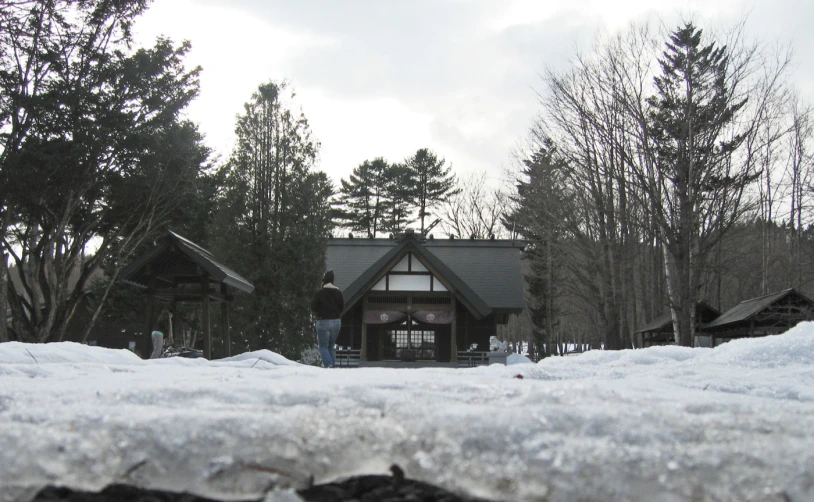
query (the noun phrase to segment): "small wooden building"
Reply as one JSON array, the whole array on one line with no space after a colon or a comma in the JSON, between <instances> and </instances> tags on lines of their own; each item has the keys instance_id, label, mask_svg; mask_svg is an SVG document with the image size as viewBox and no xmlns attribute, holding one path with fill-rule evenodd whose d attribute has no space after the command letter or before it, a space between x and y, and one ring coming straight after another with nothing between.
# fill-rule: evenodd
<instances>
[{"instance_id":1,"label":"small wooden building","mask_svg":"<svg viewBox=\"0 0 814 502\"><path fill-rule=\"evenodd\" d=\"M675 343L675 336L671 312L669 311L651 321L634 332L636 335L640 336L640 343L642 347L646 347L658 345L669 345ZM704 324L708 323L722 314L716 309L705 302L701 301L696 303L696 335L700 326Z\"/></svg>"},{"instance_id":2,"label":"small wooden building","mask_svg":"<svg viewBox=\"0 0 814 502\"><path fill-rule=\"evenodd\" d=\"M713 347L735 338L754 337L779 334L784 332L793 327L800 322L814 319L814 301L791 288L779 292L743 301L710 322L701 326L701 332L695 337L695 346L708 347Z\"/></svg>"},{"instance_id":3,"label":"small wooden building","mask_svg":"<svg viewBox=\"0 0 814 502\"><path fill-rule=\"evenodd\" d=\"M360 351L361 361L422 361L442 363L456 363L459 351L472 350L488 351L490 336L495 336L497 324L506 323L509 314L522 312L523 306L523 279L521 269L521 253L524 243L516 240L436 239L408 231L389 239L333 238L327 242L326 267L335 271L336 285L342 290L345 300L342 327L337 343L342 348Z\"/></svg>"},{"instance_id":4,"label":"small wooden building","mask_svg":"<svg viewBox=\"0 0 814 502\"><path fill-rule=\"evenodd\" d=\"M210 304L219 302L221 313L221 339L223 343L222 354L228 356L231 351L229 327L229 303L233 300L235 292L252 293L254 286L238 274L216 260L210 252L193 242L169 230L166 237L154 248L136 259L121 271L119 281L138 288L147 296L147 306L145 320L145 332L148 336L159 313L156 301L172 306L179 302L200 303L203 339L203 355L209 360L212 356L210 325Z\"/></svg>"}]
</instances>

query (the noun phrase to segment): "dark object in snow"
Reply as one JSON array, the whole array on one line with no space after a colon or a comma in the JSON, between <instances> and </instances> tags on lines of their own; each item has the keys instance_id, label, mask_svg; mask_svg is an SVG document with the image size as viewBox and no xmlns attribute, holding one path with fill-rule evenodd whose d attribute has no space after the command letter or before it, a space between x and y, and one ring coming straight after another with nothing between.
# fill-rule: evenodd
<instances>
[{"instance_id":1,"label":"dark object in snow","mask_svg":"<svg viewBox=\"0 0 814 502\"><path fill-rule=\"evenodd\" d=\"M185 347L176 348L174 347L170 347L160 356L163 358L173 357L194 358L199 358L203 357L203 352L202 350Z\"/></svg>"},{"instance_id":2,"label":"dark object in snow","mask_svg":"<svg viewBox=\"0 0 814 502\"><path fill-rule=\"evenodd\" d=\"M216 499L209 499L186 493L176 493L157 490L151 490L123 485L112 485L105 488L102 492L96 493L74 491L68 488L47 487L39 492L32 502L111 502L115 501L122 502L216 502Z\"/></svg>"},{"instance_id":3,"label":"dark object in snow","mask_svg":"<svg viewBox=\"0 0 814 502\"><path fill-rule=\"evenodd\" d=\"M404 472L397 464L393 464L392 466L391 464L390 470L393 475L394 480L399 483L404 481L405 477Z\"/></svg>"},{"instance_id":4,"label":"dark object in snow","mask_svg":"<svg viewBox=\"0 0 814 502\"><path fill-rule=\"evenodd\" d=\"M451 502L487 502L482 499L470 498L454 494L443 489L423 482L404 478L404 471L395 464L390 468L394 476L374 475L353 477L340 482L318 485L296 492L306 502L338 502L342 501L377 502L385 500L391 502L426 501ZM191 494L146 489L124 485L112 485L97 493L77 491L62 487L46 487L38 493L32 502L215 502L220 499L211 499ZM261 502L265 497L255 499L243 499L247 502Z\"/></svg>"},{"instance_id":5,"label":"dark object in snow","mask_svg":"<svg viewBox=\"0 0 814 502\"><path fill-rule=\"evenodd\" d=\"M299 497L308 502L336 502L345 501L374 502L384 501L393 502L424 501L453 502L474 502L484 500L465 497L449 492L443 489L420 481L405 479L402 469L395 464L390 468L394 476L373 475L354 477L340 482L318 485L298 492Z\"/></svg>"}]
</instances>

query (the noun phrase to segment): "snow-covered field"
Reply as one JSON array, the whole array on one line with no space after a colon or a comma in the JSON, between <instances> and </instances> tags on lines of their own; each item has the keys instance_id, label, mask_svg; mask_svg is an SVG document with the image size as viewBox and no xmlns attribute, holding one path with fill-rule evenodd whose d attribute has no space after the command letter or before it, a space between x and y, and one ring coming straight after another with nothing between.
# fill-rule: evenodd
<instances>
[{"instance_id":1,"label":"snow-covered field","mask_svg":"<svg viewBox=\"0 0 814 502\"><path fill-rule=\"evenodd\" d=\"M814 501L814 323L805 323L781 336L731 342L715 349L664 347L615 352L594 351L575 357L547 359L539 363L465 369L323 369L295 364L274 353L262 351L213 362L177 358L145 361L130 353L68 343L44 345L0 344L0 500L29 500L42 486L53 485L96 491L112 483L199 494L213 498L259 498L276 485L268 499L298 500L292 489L362 474L388 474L390 465L399 464L408 477L438 485L460 494L500 500L643 500L654 501L709 500Z\"/></svg>"}]
</instances>

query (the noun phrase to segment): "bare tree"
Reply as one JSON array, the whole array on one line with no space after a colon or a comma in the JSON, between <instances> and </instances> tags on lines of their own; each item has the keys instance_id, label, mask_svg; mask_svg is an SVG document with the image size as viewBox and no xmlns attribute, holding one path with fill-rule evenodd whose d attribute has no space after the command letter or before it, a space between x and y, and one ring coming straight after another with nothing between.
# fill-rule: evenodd
<instances>
[{"instance_id":1,"label":"bare tree","mask_svg":"<svg viewBox=\"0 0 814 502\"><path fill-rule=\"evenodd\" d=\"M810 193L814 163L811 150L811 143L814 138L814 126L812 122L812 109L808 106L804 105L797 99L792 99L791 104L791 115L793 120L791 133L788 138L788 163L787 173L790 185L790 204L788 222L788 226L790 234L788 241L789 262L789 277L791 286L798 288L802 285L803 260L802 244L803 224L803 216L806 200Z\"/></svg>"},{"instance_id":2,"label":"bare tree","mask_svg":"<svg viewBox=\"0 0 814 502\"><path fill-rule=\"evenodd\" d=\"M507 211L509 202L507 194L500 189L490 189L489 177L486 172L472 173L461 179L457 180L456 192L443 203L441 211L444 224L449 232L462 238L466 237L483 238L494 236L498 237L506 233L500 222Z\"/></svg>"},{"instance_id":3,"label":"bare tree","mask_svg":"<svg viewBox=\"0 0 814 502\"><path fill-rule=\"evenodd\" d=\"M780 59L774 67L759 53L756 46L726 45L710 39L691 23L686 23L670 34L666 49L659 61L662 71L654 79L658 92L648 99L648 118L639 125L648 129L652 162L658 169L659 187L647 186L649 194L661 193L661 204L654 205L665 251L665 268L676 342L690 347L696 322L695 315L701 273L712 249L746 210L744 193L759 172L758 154L774 136L774 132L760 126L766 123L771 103L783 89L782 77L789 59ZM729 41L739 43L742 35L737 30ZM761 142L761 132L767 135Z\"/></svg>"},{"instance_id":4,"label":"bare tree","mask_svg":"<svg viewBox=\"0 0 814 502\"><path fill-rule=\"evenodd\" d=\"M547 71L543 76L545 90L540 95L543 112L533 136L550 138L569 163L571 188L585 207L572 217L571 227L589 265L582 264L573 272L582 295L595 297L598 322L605 327L605 343L610 349L618 346L640 318L658 313L663 283L673 319L677 343L690 346L695 324L695 308L702 286L701 279L709 263L722 255L712 253L732 226L751 210L754 182L764 172L778 169L776 149L785 132L778 114L786 94L784 77L790 54L781 50L771 59L757 44L746 43L742 25L717 38L708 36L689 22L664 36L666 44L646 25L633 25L624 33L597 40L593 53L575 55L571 69L565 72Z\"/></svg>"}]
</instances>

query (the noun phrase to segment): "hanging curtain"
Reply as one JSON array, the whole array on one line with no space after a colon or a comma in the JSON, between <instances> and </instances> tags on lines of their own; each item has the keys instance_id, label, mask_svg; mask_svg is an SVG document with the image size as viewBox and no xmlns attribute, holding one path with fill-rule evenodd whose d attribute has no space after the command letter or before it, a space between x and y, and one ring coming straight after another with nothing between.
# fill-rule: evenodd
<instances>
[{"instance_id":1,"label":"hanging curtain","mask_svg":"<svg viewBox=\"0 0 814 502\"><path fill-rule=\"evenodd\" d=\"M434 324L451 324L455 318L455 311L435 311L423 310L421 311L417 311L412 314L413 319L423 323Z\"/></svg>"},{"instance_id":2,"label":"hanging curtain","mask_svg":"<svg viewBox=\"0 0 814 502\"><path fill-rule=\"evenodd\" d=\"M367 324L384 324L391 323L403 320L407 315L406 313L398 311L368 310L363 310L363 322Z\"/></svg>"}]
</instances>

